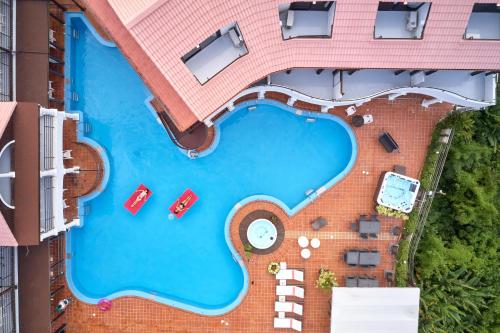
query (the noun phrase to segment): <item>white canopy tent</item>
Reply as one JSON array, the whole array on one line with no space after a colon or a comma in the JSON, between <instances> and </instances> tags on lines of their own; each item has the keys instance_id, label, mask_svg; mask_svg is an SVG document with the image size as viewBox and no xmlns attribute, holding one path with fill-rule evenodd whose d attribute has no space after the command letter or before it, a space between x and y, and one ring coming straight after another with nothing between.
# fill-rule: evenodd
<instances>
[{"instance_id":1,"label":"white canopy tent","mask_svg":"<svg viewBox=\"0 0 500 333\"><path fill-rule=\"evenodd\" d=\"M332 296L331 323L331 333L418 333L419 300L420 290L417 288L333 288Z\"/></svg>"}]
</instances>

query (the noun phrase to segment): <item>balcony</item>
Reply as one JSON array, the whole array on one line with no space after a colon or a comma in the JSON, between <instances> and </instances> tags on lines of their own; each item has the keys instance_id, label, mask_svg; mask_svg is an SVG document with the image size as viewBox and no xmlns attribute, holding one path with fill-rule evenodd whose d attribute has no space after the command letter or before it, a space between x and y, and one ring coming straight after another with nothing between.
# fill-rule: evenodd
<instances>
[{"instance_id":1,"label":"balcony","mask_svg":"<svg viewBox=\"0 0 500 333\"><path fill-rule=\"evenodd\" d=\"M204 84L221 71L239 58L248 53L243 37L237 24L233 23L219 30L183 56L181 59L200 83Z\"/></svg>"},{"instance_id":2,"label":"balcony","mask_svg":"<svg viewBox=\"0 0 500 333\"><path fill-rule=\"evenodd\" d=\"M300 37L309 38L313 38L317 37L322 38L326 38L331 37L332 32L332 28L335 12L335 1L319 1L317 2L296 2L279 6L279 16L283 39L287 40L288 39Z\"/></svg>"},{"instance_id":3,"label":"balcony","mask_svg":"<svg viewBox=\"0 0 500 333\"><path fill-rule=\"evenodd\" d=\"M380 2L379 5L375 24L374 37L378 39L422 39L424 30L431 4L424 2L395 2Z\"/></svg>"},{"instance_id":4,"label":"balcony","mask_svg":"<svg viewBox=\"0 0 500 333\"><path fill-rule=\"evenodd\" d=\"M488 4L478 4L476 3L473 8L464 36L465 39L494 40L500 40L500 5L492 3Z\"/></svg>"},{"instance_id":5,"label":"balcony","mask_svg":"<svg viewBox=\"0 0 500 333\"><path fill-rule=\"evenodd\" d=\"M391 100L407 94L419 94L433 97L432 103L447 102L462 106L474 108L482 108L496 103L495 94L497 74L489 71L444 70L440 71L432 70L390 70L384 69L362 70L350 70L303 68L296 68L270 74L266 83L259 87L255 87L255 91L263 90L283 92L309 102L332 107L339 105L362 104L376 97L388 95ZM429 105L427 100L423 106ZM281 88L290 89L286 92Z\"/></svg>"}]
</instances>

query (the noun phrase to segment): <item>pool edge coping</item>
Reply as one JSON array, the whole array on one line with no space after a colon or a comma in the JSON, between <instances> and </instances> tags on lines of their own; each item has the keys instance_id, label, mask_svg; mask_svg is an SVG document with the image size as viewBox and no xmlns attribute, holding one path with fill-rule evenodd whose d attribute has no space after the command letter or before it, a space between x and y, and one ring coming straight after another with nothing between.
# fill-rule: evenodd
<instances>
[{"instance_id":1,"label":"pool edge coping","mask_svg":"<svg viewBox=\"0 0 500 333\"><path fill-rule=\"evenodd\" d=\"M182 310L202 315L213 316L222 315L234 310L240 305L247 294L249 286L249 275L246 263L242 258L233 243L230 230L231 223L237 211L243 206L252 202L263 201L271 202L279 207L289 216L294 215L312 202L338 182L347 176L354 166L357 159L358 152L357 139L351 127L341 118L335 115L302 110L273 100L265 99L242 102L235 109L221 117L215 124L215 138L209 148L199 154L197 158L202 158L212 153L217 147L220 141L220 124L238 110L262 104L275 106L283 110L305 118L329 119L338 123L346 130L351 142L351 153L350 160L341 172L314 191L294 207L290 208L282 201L270 195L252 195L237 202L231 209L226 217L224 227L225 240L234 260L239 264L243 275L243 287L234 301L221 308L213 309L203 308L138 290L124 290L108 295L102 298L114 299L122 297L140 297ZM88 144L98 151L102 155L105 169L101 188L79 198L79 205L91 200L103 192L109 179L110 166L106 151L98 143L85 136L81 130L78 134L78 140ZM69 289L79 300L91 304L96 304L101 298L94 298L86 296L78 290L74 283L72 276L71 253L72 234L69 230L66 234L66 252L69 256L66 260L66 278ZM74 17L82 20L82 21L98 42L107 47L117 48L121 52L115 43L103 39L88 20L82 13L66 13L66 29L71 29L71 22ZM68 61L71 54L72 34L65 33L65 42L70 51L65 53L65 61L68 67L65 76L65 102L69 107L71 93L70 89L72 85L71 76L71 62ZM145 104L150 107L149 101L154 97L150 96L145 100ZM83 118L83 112L75 110L70 110L67 112L79 112ZM181 149L179 150L189 156L187 150Z\"/></svg>"}]
</instances>

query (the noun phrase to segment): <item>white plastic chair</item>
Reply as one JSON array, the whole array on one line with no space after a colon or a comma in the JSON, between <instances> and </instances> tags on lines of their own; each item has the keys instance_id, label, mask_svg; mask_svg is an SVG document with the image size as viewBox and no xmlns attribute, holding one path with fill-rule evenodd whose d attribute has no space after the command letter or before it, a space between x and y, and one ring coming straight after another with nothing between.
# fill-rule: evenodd
<instances>
[{"instance_id":1,"label":"white plastic chair","mask_svg":"<svg viewBox=\"0 0 500 333\"><path fill-rule=\"evenodd\" d=\"M291 328L297 331L302 331L302 322L298 320L291 318L274 318L274 328L284 328L288 329Z\"/></svg>"},{"instance_id":2,"label":"white plastic chair","mask_svg":"<svg viewBox=\"0 0 500 333\"><path fill-rule=\"evenodd\" d=\"M304 298L304 289L301 287L290 285L280 286L282 285L277 285L276 288L276 295L281 296L292 296L300 298Z\"/></svg>"},{"instance_id":3,"label":"white plastic chair","mask_svg":"<svg viewBox=\"0 0 500 333\"><path fill-rule=\"evenodd\" d=\"M368 124L373 123L373 116L371 115L364 115L363 118L364 124Z\"/></svg>"},{"instance_id":4,"label":"white plastic chair","mask_svg":"<svg viewBox=\"0 0 500 333\"><path fill-rule=\"evenodd\" d=\"M280 269L280 270L276 275L276 279L279 280L294 280L302 282L304 281L304 272L300 270L292 269Z\"/></svg>"},{"instance_id":5,"label":"white plastic chair","mask_svg":"<svg viewBox=\"0 0 500 333\"><path fill-rule=\"evenodd\" d=\"M298 315L303 315L303 306L300 304L293 302L275 302L275 311L278 312L283 312L294 313Z\"/></svg>"},{"instance_id":6,"label":"white plastic chair","mask_svg":"<svg viewBox=\"0 0 500 333\"><path fill-rule=\"evenodd\" d=\"M72 155L71 154L72 150L64 150L63 153L63 159L73 159Z\"/></svg>"},{"instance_id":7,"label":"white plastic chair","mask_svg":"<svg viewBox=\"0 0 500 333\"><path fill-rule=\"evenodd\" d=\"M349 106L345 111L347 115L347 116L351 116L355 114L357 111L356 107L354 106Z\"/></svg>"}]
</instances>

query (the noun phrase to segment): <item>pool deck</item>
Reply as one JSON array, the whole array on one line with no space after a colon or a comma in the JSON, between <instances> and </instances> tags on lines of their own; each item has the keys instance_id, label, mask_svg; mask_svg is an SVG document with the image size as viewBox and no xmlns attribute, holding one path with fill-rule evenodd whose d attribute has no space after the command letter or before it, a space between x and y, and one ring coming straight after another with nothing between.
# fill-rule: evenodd
<instances>
[{"instance_id":1,"label":"pool deck","mask_svg":"<svg viewBox=\"0 0 500 333\"><path fill-rule=\"evenodd\" d=\"M437 121L451 110L451 104L437 104L426 109L419 106L424 96L408 95L389 102L386 98L378 98L358 108L358 114L373 114L374 123L354 129L358 140L358 158L353 169L346 177L293 217L289 217L279 208L273 204L265 202L255 202L241 208L236 214L231 225L231 236L235 246L244 258L243 247L239 238L239 223L251 211L261 209L272 211L280 218L285 228L285 238L280 248L268 255L253 255L247 263L250 280L248 295L236 309L222 316L208 317L190 313L140 298L126 297L113 301L113 309L104 313L97 309L95 305L89 305L76 300L67 310L68 332L90 333L175 332L293 332L285 329L274 330L273 324L276 279L266 271L270 261L287 261L289 268L305 268L305 288L303 332L329 332L330 325L329 308L330 294L314 287L320 267L328 268L336 274L339 285L343 287L345 275L366 274L377 277L382 287L388 285L383 278L383 270L393 270L395 258L389 253L389 247L399 240L388 232L395 225L401 226L401 220L381 217L382 227L378 240L362 240L357 233L351 231L350 226L361 214L368 214L374 212L376 191L380 174L393 168L396 163L407 167L407 175L418 179L421 171L432 131ZM370 269L348 267L342 260L342 254L347 248L379 249L381 256L381 263L378 267ZM301 235L321 238L320 249L312 249L311 259L301 260L297 238ZM401 153L387 153L377 140L378 134L388 130L399 144ZM310 222L321 215L327 219L328 225L317 232L311 231ZM343 109L339 108L333 112L344 118Z\"/></svg>"}]
</instances>

